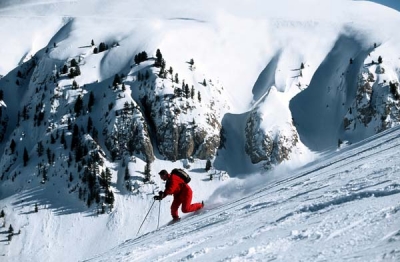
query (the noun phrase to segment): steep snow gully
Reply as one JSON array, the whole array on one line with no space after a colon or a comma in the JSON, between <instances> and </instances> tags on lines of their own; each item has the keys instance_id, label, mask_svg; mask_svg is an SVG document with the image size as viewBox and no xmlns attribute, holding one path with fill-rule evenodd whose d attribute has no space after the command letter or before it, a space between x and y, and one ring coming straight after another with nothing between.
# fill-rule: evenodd
<instances>
[{"instance_id":1,"label":"steep snow gully","mask_svg":"<svg viewBox=\"0 0 400 262\"><path fill-rule=\"evenodd\" d=\"M343 117L355 97L357 85L357 77L361 70L364 61L371 49L363 49L362 45L352 38L343 35L339 37L332 49L319 67L312 79L308 88L292 99L290 103L290 109L302 142L308 147L313 150L325 150L337 146L337 139L344 132L343 123ZM353 64L348 63L349 58L354 58ZM310 104L308 101L314 101Z\"/></svg>"}]
</instances>

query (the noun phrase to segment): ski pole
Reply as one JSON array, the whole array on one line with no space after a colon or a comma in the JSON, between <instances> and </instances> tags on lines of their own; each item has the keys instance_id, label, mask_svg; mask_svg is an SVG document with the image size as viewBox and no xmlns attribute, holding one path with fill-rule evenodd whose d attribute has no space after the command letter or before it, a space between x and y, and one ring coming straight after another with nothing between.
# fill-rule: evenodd
<instances>
[{"instance_id":1,"label":"ski pole","mask_svg":"<svg viewBox=\"0 0 400 262\"><path fill-rule=\"evenodd\" d=\"M149 210L146 215L138 230L137 235L138 235L140 230L143 225L143 223L144 223L152 208L155 202L155 200L154 200L150 208L149 209Z\"/></svg>"},{"instance_id":2,"label":"ski pole","mask_svg":"<svg viewBox=\"0 0 400 262\"><path fill-rule=\"evenodd\" d=\"M157 231L159 228L160 217L161 203L161 199L159 202L159 207L158 218Z\"/></svg>"}]
</instances>

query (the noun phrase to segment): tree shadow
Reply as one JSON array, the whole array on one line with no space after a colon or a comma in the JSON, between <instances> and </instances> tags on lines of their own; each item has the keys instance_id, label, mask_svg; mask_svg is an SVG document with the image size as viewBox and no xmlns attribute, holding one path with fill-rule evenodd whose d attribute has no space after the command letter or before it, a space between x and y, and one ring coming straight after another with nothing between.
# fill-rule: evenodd
<instances>
[{"instance_id":1,"label":"tree shadow","mask_svg":"<svg viewBox=\"0 0 400 262\"><path fill-rule=\"evenodd\" d=\"M195 169L191 169L190 171L196 173L208 173L203 169L205 168L193 168Z\"/></svg>"},{"instance_id":2,"label":"tree shadow","mask_svg":"<svg viewBox=\"0 0 400 262\"><path fill-rule=\"evenodd\" d=\"M135 181L138 180L139 181L143 180L143 177L141 176L130 176L130 179Z\"/></svg>"},{"instance_id":3,"label":"tree shadow","mask_svg":"<svg viewBox=\"0 0 400 262\"><path fill-rule=\"evenodd\" d=\"M34 211L28 211L26 212L21 212L20 214L24 215L28 215L34 213L38 213Z\"/></svg>"},{"instance_id":4,"label":"tree shadow","mask_svg":"<svg viewBox=\"0 0 400 262\"><path fill-rule=\"evenodd\" d=\"M40 209L51 209L56 215L73 214L71 213L87 212L88 210L85 204L81 201L70 197L70 194L64 192L55 197L53 192L49 190L44 186L39 186L21 193L18 197L12 204L13 205L20 208L30 208L34 209L34 205L37 204ZM22 213L25 214L30 214L35 213L33 210Z\"/></svg>"}]
</instances>

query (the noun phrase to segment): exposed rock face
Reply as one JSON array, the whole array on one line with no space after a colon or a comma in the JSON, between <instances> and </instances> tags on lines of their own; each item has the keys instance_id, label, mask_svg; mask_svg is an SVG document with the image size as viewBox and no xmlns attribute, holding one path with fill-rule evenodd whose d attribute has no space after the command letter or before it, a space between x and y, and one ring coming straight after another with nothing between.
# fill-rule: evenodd
<instances>
[{"instance_id":1,"label":"exposed rock face","mask_svg":"<svg viewBox=\"0 0 400 262\"><path fill-rule=\"evenodd\" d=\"M213 157L220 143L220 132L221 126L213 113L206 113L207 122L196 123L193 111L194 107L188 107L186 103L181 104L177 103L161 102L162 106L156 103L151 103L152 112L152 116L158 116L160 119L151 119L155 124L157 143L159 151L163 155L169 160L183 159L193 157L201 159L208 159ZM194 119L190 121L184 119ZM159 111L159 114L154 113ZM164 121L159 121L161 119Z\"/></svg>"},{"instance_id":2,"label":"exposed rock face","mask_svg":"<svg viewBox=\"0 0 400 262\"><path fill-rule=\"evenodd\" d=\"M245 132L246 136L246 141L245 148L246 152L250 157L253 164L264 161L264 167L268 169L290 158L290 154L299 141L298 135L292 124L287 123L288 128L283 131L283 129L273 128L265 132L259 127L262 120L260 115L257 111L253 111L248 119Z\"/></svg>"},{"instance_id":3,"label":"exposed rock face","mask_svg":"<svg viewBox=\"0 0 400 262\"><path fill-rule=\"evenodd\" d=\"M131 154L137 154L142 155L147 162L151 162L155 159L147 125L143 116L139 108L132 101L131 107L127 107L122 110L115 119L115 122L110 133L106 135L106 145L114 158L121 157L124 152L127 151Z\"/></svg>"},{"instance_id":4,"label":"exposed rock face","mask_svg":"<svg viewBox=\"0 0 400 262\"><path fill-rule=\"evenodd\" d=\"M385 70L382 65L377 65L372 68L364 68L359 77L356 97L344 118L344 129L348 132L353 132L356 130L362 130L369 135L380 132L394 126L400 122L398 92L398 85L397 81L391 82L379 80L386 77L384 76Z\"/></svg>"},{"instance_id":5,"label":"exposed rock face","mask_svg":"<svg viewBox=\"0 0 400 262\"><path fill-rule=\"evenodd\" d=\"M366 72L360 75L358 83L357 94L354 102L352 107L350 108L348 112L344 118L344 127L346 130L355 129L356 121L366 126L371 122L372 118L376 113L374 106L371 102L372 94L373 90L370 82L374 82L373 75Z\"/></svg>"},{"instance_id":6,"label":"exposed rock face","mask_svg":"<svg viewBox=\"0 0 400 262\"><path fill-rule=\"evenodd\" d=\"M199 132L199 137L197 140L200 145L198 149L195 156L200 159L210 159L214 156L215 152L220 145L220 131L208 136L203 139L201 137L206 135L205 131L204 130ZM204 141L201 144L200 143L200 141Z\"/></svg>"}]
</instances>

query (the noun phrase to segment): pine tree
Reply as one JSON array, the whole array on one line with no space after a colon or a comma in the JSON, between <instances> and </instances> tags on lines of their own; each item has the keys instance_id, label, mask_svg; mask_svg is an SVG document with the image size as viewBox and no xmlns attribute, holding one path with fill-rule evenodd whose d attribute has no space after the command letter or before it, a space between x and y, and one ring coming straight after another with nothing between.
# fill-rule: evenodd
<instances>
[{"instance_id":1,"label":"pine tree","mask_svg":"<svg viewBox=\"0 0 400 262\"><path fill-rule=\"evenodd\" d=\"M195 90L193 84L192 86L190 94L192 100L193 99L195 94Z\"/></svg>"},{"instance_id":2,"label":"pine tree","mask_svg":"<svg viewBox=\"0 0 400 262\"><path fill-rule=\"evenodd\" d=\"M27 166L27 164L29 160L29 155L27 150L25 146L23 154L23 158L24 166Z\"/></svg>"},{"instance_id":3,"label":"pine tree","mask_svg":"<svg viewBox=\"0 0 400 262\"><path fill-rule=\"evenodd\" d=\"M158 49L157 48L156 54L156 58L155 65L156 67L160 67L162 63L162 59L163 61L161 51Z\"/></svg>"},{"instance_id":4,"label":"pine tree","mask_svg":"<svg viewBox=\"0 0 400 262\"><path fill-rule=\"evenodd\" d=\"M127 181L130 179L130 175L128 166L126 166L125 171L124 180Z\"/></svg>"},{"instance_id":5,"label":"pine tree","mask_svg":"<svg viewBox=\"0 0 400 262\"><path fill-rule=\"evenodd\" d=\"M46 153L48 159L48 163L51 164L53 163L52 154L51 150L49 149L51 148L47 148Z\"/></svg>"},{"instance_id":6,"label":"pine tree","mask_svg":"<svg viewBox=\"0 0 400 262\"><path fill-rule=\"evenodd\" d=\"M81 73L79 65L76 65L74 73L74 76L78 76L82 74Z\"/></svg>"},{"instance_id":7,"label":"pine tree","mask_svg":"<svg viewBox=\"0 0 400 262\"><path fill-rule=\"evenodd\" d=\"M93 38L91 41L91 46L94 46L95 44Z\"/></svg>"},{"instance_id":8,"label":"pine tree","mask_svg":"<svg viewBox=\"0 0 400 262\"><path fill-rule=\"evenodd\" d=\"M113 86L115 87L119 84L121 84L121 79L119 75L117 74L116 74L113 81Z\"/></svg>"},{"instance_id":9,"label":"pine tree","mask_svg":"<svg viewBox=\"0 0 400 262\"><path fill-rule=\"evenodd\" d=\"M70 145L71 150L75 150L75 148L79 143L79 126L78 128L77 124L74 124L72 136L71 141L71 147Z\"/></svg>"},{"instance_id":10,"label":"pine tree","mask_svg":"<svg viewBox=\"0 0 400 262\"><path fill-rule=\"evenodd\" d=\"M165 71L166 63L164 59L162 59L161 62L160 68L159 77L164 78L165 78Z\"/></svg>"},{"instance_id":11,"label":"pine tree","mask_svg":"<svg viewBox=\"0 0 400 262\"><path fill-rule=\"evenodd\" d=\"M103 170L100 175L100 182L99 180L100 186L103 186L101 187L106 188L107 184L106 186L106 174L104 170Z\"/></svg>"},{"instance_id":12,"label":"pine tree","mask_svg":"<svg viewBox=\"0 0 400 262\"><path fill-rule=\"evenodd\" d=\"M199 90L198 93L198 101L201 102L201 95Z\"/></svg>"},{"instance_id":13,"label":"pine tree","mask_svg":"<svg viewBox=\"0 0 400 262\"><path fill-rule=\"evenodd\" d=\"M68 75L69 78L73 78L75 75L75 69L71 67L70 70L69 74ZM74 84L73 87L75 87Z\"/></svg>"},{"instance_id":14,"label":"pine tree","mask_svg":"<svg viewBox=\"0 0 400 262\"><path fill-rule=\"evenodd\" d=\"M74 112L75 112L77 117L80 116L81 112L83 108L83 101L81 95L78 95L78 97L75 103L74 108Z\"/></svg>"},{"instance_id":15,"label":"pine tree","mask_svg":"<svg viewBox=\"0 0 400 262\"><path fill-rule=\"evenodd\" d=\"M207 160L205 170L208 171L211 169L212 165L210 160L208 158Z\"/></svg>"},{"instance_id":16,"label":"pine tree","mask_svg":"<svg viewBox=\"0 0 400 262\"><path fill-rule=\"evenodd\" d=\"M98 137L98 132L96 128L93 128L92 133L92 137L97 143L98 141L97 142Z\"/></svg>"},{"instance_id":17,"label":"pine tree","mask_svg":"<svg viewBox=\"0 0 400 262\"><path fill-rule=\"evenodd\" d=\"M14 230L11 224L10 225L8 231L8 233L13 233L14 231Z\"/></svg>"},{"instance_id":18,"label":"pine tree","mask_svg":"<svg viewBox=\"0 0 400 262\"><path fill-rule=\"evenodd\" d=\"M10 145L11 153L14 154L16 146L16 144L13 138L10 143Z\"/></svg>"},{"instance_id":19,"label":"pine tree","mask_svg":"<svg viewBox=\"0 0 400 262\"><path fill-rule=\"evenodd\" d=\"M64 147L65 150L67 147L67 143L66 142L64 130L63 130L60 138L60 142Z\"/></svg>"},{"instance_id":20,"label":"pine tree","mask_svg":"<svg viewBox=\"0 0 400 262\"><path fill-rule=\"evenodd\" d=\"M176 73L175 76L175 83L179 83L178 73Z\"/></svg>"},{"instance_id":21,"label":"pine tree","mask_svg":"<svg viewBox=\"0 0 400 262\"><path fill-rule=\"evenodd\" d=\"M5 217L5 213L4 210L1 210L0 214L0 218L1 218Z\"/></svg>"},{"instance_id":22,"label":"pine tree","mask_svg":"<svg viewBox=\"0 0 400 262\"><path fill-rule=\"evenodd\" d=\"M103 42L101 42L99 46L99 52L102 52L107 50L108 49L105 43Z\"/></svg>"},{"instance_id":23,"label":"pine tree","mask_svg":"<svg viewBox=\"0 0 400 262\"><path fill-rule=\"evenodd\" d=\"M88 107L89 112L91 112L93 106L95 102L95 98L93 92L91 91L89 96Z\"/></svg>"},{"instance_id":24,"label":"pine tree","mask_svg":"<svg viewBox=\"0 0 400 262\"><path fill-rule=\"evenodd\" d=\"M144 51L142 51L141 55L141 59L142 61L146 61L148 58L148 56L146 52Z\"/></svg>"},{"instance_id":25,"label":"pine tree","mask_svg":"<svg viewBox=\"0 0 400 262\"><path fill-rule=\"evenodd\" d=\"M145 174L144 182L147 183L145 182L150 182L151 178L151 166L149 162L147 162L145 166L144 174Z\"/></svg>"},{"instance_id":26,"label":"pine tree","mask_svg":"<svg viewBox=\"0 0 400 262\"><path fill-rule=\"evenodd\" d=\"M400 96L397 90L397 86L399 86L395 83L392 83L390 80L389 85L390 91L396 100L399 100Z\"/></svg>"},{"instance_id":27,"label":"pine tree","mask_svg":"<svg viewBox=\"0 0 400 262\"><path fill-rule=\"evenodd\" d=\"M22 114L23 120L29 119L29 113L28 108L29 107L25 106L23 108Z\"/></svg>"},{"instance_id":28,"label":"pine tree","mask_svg":"<svg viewBox=\"0 0 400 262\"><path fill-rule=\"evenodd\" d=\"M81 161L85 154L85 147L80 144L77 144L77 145L75 149L75 161L77 162Z\"/></svg>"},{"instance_id":29,"label":"pine tree","mask_svg":"<svg viewBox=\"0 0 400 262\"><path fill-rule=\"evenodd\" d=\"M111 184L112 174L109 168L106 168L106 181L107 189Z\"/></svg>"},{"instance_id":30,"label":"pine tree","mask_svg":"<svg viewBox=\"0 0 400 262\"><path fill-rule=\"evenodd\" d=\"M70 63L71 67L76 67L78 65L77 61L73 58Z\"/></svg>"},{"instance_id":31,"label":"pine tree","mask_svg":"<svg viewBox=\"0 0 400 262\"><path fill-rule=\"evenodd\" d=\"M50 142L51 144L55 144L56 140L53 134L51 134L50 137Z\"/></svg>"},{"instance_id":32,"label":"pine tree","mask_svg":"<svg viewBox=\"0 0 400 262\"><path fill-rule=\"evenodd\" d=\"M72 85L73 89L77 89L78 87L78 85L76 81L74 80L73 79ZM72 68L71 67L71 69L72 69Z\"/></svg>"},{"instance_id":33,"label":"pine tree","mask_svg":"<svg viewBox=\"0 0 400 262\"><path fill-rule=\"evenodd\" d=\"M93 122L90 116L88 117L87 128L87 133L90 133L93 127Z\"/></svg>"},{"instance_id":34,"label":"pine tree","mask_svg":"<svg viewBox=\"0 0 400 262\"><path fill-rule=\"evenodd\" d=\"M184 91L186 99L188 99L190 95L190 90L188 84L185 84L185 88Z\"/></svg>"},{"instance_id":35,"label":"pine tree","mask_svg":"<svg viewBox=\"0 0 400 262\"><path fill-rule=\"evenodd\" d=\"M380 55L378 58L378 62L380 65L383 61L382 57Z\"/></svg>"},{"instance_id":36,"label":"pine tree","mask_svg":"<svg viewBox=\"0 0 400 262\"><path fill-rule=\"evenodd\" d=\"M37 149L38 157L41 157L43 155L44 151L44 147L42 143L42 141L39 141L37 144Z\"/></svg>"},{"instance_id":37,"label":"pine tree","mask_svg":"<svg viewBox=\"0 0 400 262\"><path fill-rule=\"evenodd\" d=\"M113 192L111 190L107 189L105 193L105 202L111 206L111 209L115 200Z\"/></svg>"},{"instance_id":38,"label":"pine tree","mask_svg":"<svg viewBox=\"0 0 400 262\"><path fill-rule=\"evenodd\" d=\"M37 213L38 211L38 206L36 202L35 205L34 211Z\"/></svg>"},{"instance_id":39,"label":"pine tree","mask_svg":"<svg viewBox=\"0 0 400 262\"><path fill-rule=\"evenodd\" d=\"M134 60L136 64L140 64L142 62L146 61L148 58L148 56L146 52L144 51L143 51L140 53L135 55L135 56Z\"/></svg>"},{"instance_id":40,"label":"pine tree","mask_svg":"<svg viewBox=\"0 0 400 262\"><path fill-rule=\"evenodd\" d=\"M203 82L203 86L207 86L206 80L204 78Z\"/></svg>"},{"instance_id":41,"label":"pine tree","mask_svg":"<svg viewBox=\"0 0 400 262\"><path fill-rule=\"evenodd\" d=\"M178 87L174 89L174 93L175 97L181 97L182 95L182 89Z\"/></svg>"},{"instance_id":42,"label":"pine tree","mask_svg":"<svg viewBox=\"0 0 400 262\"><path fill-rule=\"evenodd\" d=\"M62 74L66 74L68 71L68 66L66 65L64 65L61 72Z\"/></svg>"}]
</instances>

